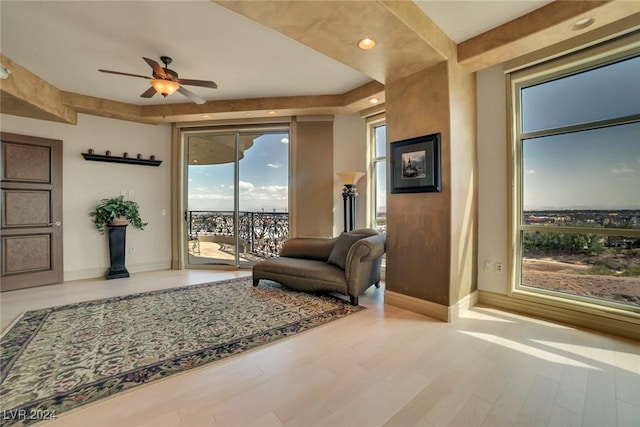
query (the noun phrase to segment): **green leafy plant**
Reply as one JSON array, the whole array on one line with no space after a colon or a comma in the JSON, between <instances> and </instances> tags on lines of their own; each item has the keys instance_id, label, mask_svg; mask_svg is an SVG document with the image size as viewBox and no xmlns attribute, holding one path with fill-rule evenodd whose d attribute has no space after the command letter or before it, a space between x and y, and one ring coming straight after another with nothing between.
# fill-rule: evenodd
<instances>
[{"instance_id":1,"label":"green leafy plant","mask_svg":"<svg viewBox=\"0 0 640 427\"><path fill-rule=\"evenodd\" d=\"M139 205L135 201L125 200L123 196L109 199L103 199L97 203L94 210L89 214L93 219L96 229L102 234L104 234L104 226L110 222L122 217L126 219L132 227L143 230L147 223L143 223L139 213Z\"/></svg>"}]
</instances>

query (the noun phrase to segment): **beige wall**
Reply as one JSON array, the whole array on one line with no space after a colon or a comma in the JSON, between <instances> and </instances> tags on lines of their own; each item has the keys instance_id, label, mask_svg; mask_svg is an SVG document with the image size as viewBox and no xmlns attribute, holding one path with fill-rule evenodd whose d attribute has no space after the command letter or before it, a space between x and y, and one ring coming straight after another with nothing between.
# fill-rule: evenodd
<instances>
[{"instance_id":1,"label":"beige wall","mask_svg":"<svg viewBox=\"0 0 640 427\"><path fill-rule=\"evenodd\" d=\"M366 125L365 119L361 118L359 113L347 115L336 115L334 122L334 134L333 163L335 172L352 171L367 172L367 148ZM334 174L333 198L334 202L334 219L333 235L337 237L344 229L343 211L344 212L342 193L343 185L338 176ZM367 188L367 174L357 182L358 196L356 203L356 228L362 228L367 226L366 216Z\"/></svg>"},{"instance_id":2,"label":"beige wall","mask_svg":"<svg viewBox=\"0 0 640 427\"><path fill-rule=\"evenodd\" d=\"M129 227L127 231L127 248L134 248L134 253L126 253L126 266L131 273L169 268L171 255L170 217L170 125L147 125L80 114L77 126L2 114L1 119L2 131L63 140L63 219L64 277L65 281L103 276L109 266L107 235L100 235L95 229L89 213L100 199L119 196L122 190L126 190L128 198L139 202L143 220L149 223L143 232ZM85 161L81 154L91 148L101 155L108 149L116 156L126 152L134 156L138 153L148 156L154 154L163 163L158 167L153 167L125 164Z\"/></svg>"},{"instance_id":3,"label":"beige wall","mask_svg":"<svg viewBox=\"0 0 640 427\"><path fill-rule=\"evenodd\" d=\"M477 190L476 98L476 81L474 73L465 72L455 63L449 63L450 115L450 130L451 134L449 156L450 154L451 186L451 248L450 271L450 303L455 303L477 289Z\"/></svg>"},{"instance_id":4,"label":"beige wall","mask_svg":"<svg viewBox=\"0 0 640 427\"><path fill-rule=\"evenodd\" d=\"M333 232L333 202L334 182L333 159L333 121L321 120L323 121L299 121L292 127L292 135L295 141L295 156L292 160L294 173L290 184L295 195L292 209L295 213L296 229L296 236L309 237L322 237L331 236Z\"/></svg>"},{"instance_id":5,"label":"beige wall","mask_svg":"<svg viewBox=\"0 0 640 427\"><path fill-rule=\"evenodd\" d=\"M507 272L508 251L507 247L508 237L508 213L507 150L507 112L505 76L500 65L477 72L478 145L479 193L478 238L478 289L497 293L506 294L508 289ZM503 266L502 272L495 272L495 262L501 262ZM484 265L485 261L489 262L489 268L485 270Z\"/></svg>"}]
</instances>

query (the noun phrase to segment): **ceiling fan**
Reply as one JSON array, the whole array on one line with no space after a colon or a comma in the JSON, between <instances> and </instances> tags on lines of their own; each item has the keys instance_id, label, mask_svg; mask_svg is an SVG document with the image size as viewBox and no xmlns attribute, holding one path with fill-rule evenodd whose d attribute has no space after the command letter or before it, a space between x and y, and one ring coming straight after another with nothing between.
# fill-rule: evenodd
<instances>
[{"instance_id":1,"label":"ceiling fan","mask_svg":"<svg viewBox=\"0 0 640 427\"><path fill-rule=\"evenodd\" d=\"M144 98L150 98L156 93L160 93L165 97L172 94L177 91L197 104L204 104L206 101L185 88L181 85L188 85L212 88L217 89L216 83L212 81L188 79L181 79L176 72L168 68L169 64L173 61L171 57L164 56L159 57L165 66L163 68L157 61L144 57L142 58L152 67L152 77L134 74L115 71L100 69L98 71L106 73L136 77L151 80L151 87L141 94L140 96Z\"/></svg>"}]
</instances>

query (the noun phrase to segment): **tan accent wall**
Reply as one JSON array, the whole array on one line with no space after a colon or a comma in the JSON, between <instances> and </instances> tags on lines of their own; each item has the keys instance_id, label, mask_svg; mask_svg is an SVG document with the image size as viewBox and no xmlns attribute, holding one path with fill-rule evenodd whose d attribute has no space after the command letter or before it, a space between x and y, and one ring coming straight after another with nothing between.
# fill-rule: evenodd
<instances>
[{"instance_id":1,"label":"tan accent wall","mask_svg":"<svg viewBox=\"0 0 640 427\"><path fill-rule=\"evenodd\" d=\"M387 205L388 236L386 290L450 307L469 295L476 289L477 215L477 155L476 144L475 75L465 71L453 61L444 62L402 79L388 83L386 96L387 138L390 143L400 140L440 132L441 139L442 193L416 193L388 194Z\"/></svg>"},{"instance_id":2,"label":"tan accent wall","mask_svg":"<svg viewBox=\"0 0 640 427\"><path fill-rule=\"evenodd\" d=\"M303 237L327 237L333 235L333 196L334 182L333 159L333 121L299 121L292 130L292 136L296 145L295 156L292 160L295 164L294 168L296 172L292 179L290 184L294 193L292 209L295 213L295 235Z\"/></svg>"},{"instance_id":3,"label":"tan accent wall","mask_svg":"<svg viewBox=\"0 0 640 427\"><path fill-rule=\"evenodd\" d=\"M451 200L449 84L448 67L446 61L402 79L386 83L386 98L387 141L391 142L441 132L442 172L442 193L423 193L387 194L387 249L386 290L449 306L451 228Z\"/></svg>"}]
</instances>

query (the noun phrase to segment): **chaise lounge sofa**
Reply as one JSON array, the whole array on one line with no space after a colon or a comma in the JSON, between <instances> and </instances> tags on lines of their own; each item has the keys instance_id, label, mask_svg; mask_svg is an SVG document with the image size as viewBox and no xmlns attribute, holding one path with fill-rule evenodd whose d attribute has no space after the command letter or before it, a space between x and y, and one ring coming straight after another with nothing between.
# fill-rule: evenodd
<instances>
[{"instance_id":1,"label":"chaise lounge sofa","mask_svg":"<svg viewBox=\"0 0 640 427\"><path fill-rule=\"evenodd\" d=\"M300 291L323 291L336 292L349 296L352 305L358 305L358 297L368 288L373 285L379 288L382 257L385 252L386 237L372 229L358 229L334 238L294 238L287 240L284 244L279 257L262 261L253 266L253 285L257 287L261 279L276 281L289 288Z\"/></svg>"}]
</instances>

